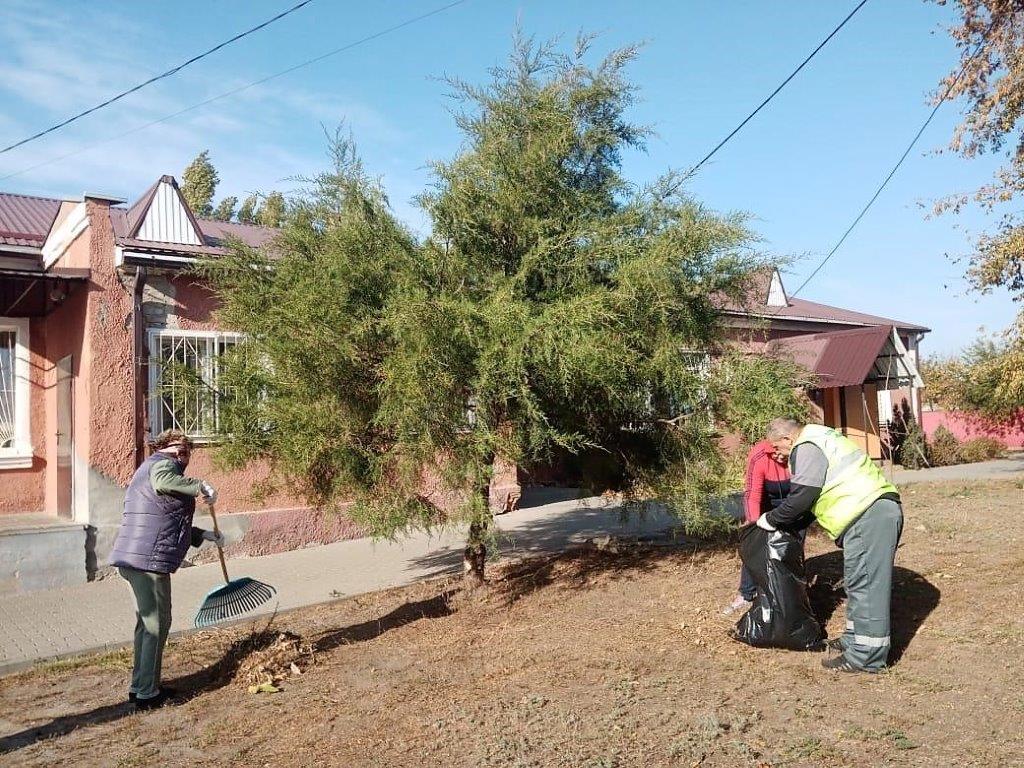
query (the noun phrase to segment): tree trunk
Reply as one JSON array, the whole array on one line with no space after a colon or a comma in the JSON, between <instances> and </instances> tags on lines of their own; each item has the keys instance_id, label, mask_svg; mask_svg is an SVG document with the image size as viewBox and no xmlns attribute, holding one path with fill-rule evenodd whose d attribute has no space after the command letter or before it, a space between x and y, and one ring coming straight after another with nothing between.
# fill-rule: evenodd
<instances>
[{"instance_id":1,"label":"tree trunk","mask_svg":"<svg viewBox=\"0 0 1024 768\"><path fill-rule=\"evenodd\" d=\"M482 585L485 580L485 567L487 552L484 538L486 531L486 521L475 521L470 525L467 544L464 553L464 579L467 587L474 588Z\"/></svg>"},{"instance_id":2,"label":"tree trunk","mask_svg":"<svg viewBox=\"0 0 1024 768\"><path fill-rule=\"evenodd\" d=\"M478 489L481 503L480 511L469 527L466 546L463 557L464 577L464 584L470 590L485 584L485 568L487 556L487 545L488 533L495 511L491 505L491 496L492 484L489 478L487 483L481 485ZM493 471L495 457L491 457L491 466Z\"/></svg>"}]
</instances>

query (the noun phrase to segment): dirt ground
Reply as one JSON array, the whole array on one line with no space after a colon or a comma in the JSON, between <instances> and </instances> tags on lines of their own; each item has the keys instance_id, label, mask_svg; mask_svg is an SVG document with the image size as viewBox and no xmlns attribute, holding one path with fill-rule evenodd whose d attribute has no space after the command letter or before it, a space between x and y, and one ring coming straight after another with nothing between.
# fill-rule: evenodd
<instances>
[{"instance_id":1,"label":"dirt ground","mask_svg":"<svg viewBox=\"0 0 1024 768\"><path fill-rule=\"evenodd\" d=\"M489 588L470 599L450 583L436 582L351 599L282 616L265 636L289 630L313 645L315 664L280 683L281 692L249 694L239 672L252 666L246 651L264 638L244 626L190 637L171 645L164 677L187 697L177 705L136 716L124 702L128 659L124 653L54 664L0 681L0 765L149 766L594 766L1024 766L1024 628L1019 599L1024 578L1024 492L1018 482L915 486L905 492L907 520L894 587L894 659L890 670L875 676L828 673L819 666L822 655L750 649L726 637L732 622L718 613L734 594L739 560L730 547L634 549L617 553L592 549L496 567ZM807 542L813 605L834 637L844 624L842 594L832 588L841 575L841 554L820 535Z\"/></svg>"}]
</instances>

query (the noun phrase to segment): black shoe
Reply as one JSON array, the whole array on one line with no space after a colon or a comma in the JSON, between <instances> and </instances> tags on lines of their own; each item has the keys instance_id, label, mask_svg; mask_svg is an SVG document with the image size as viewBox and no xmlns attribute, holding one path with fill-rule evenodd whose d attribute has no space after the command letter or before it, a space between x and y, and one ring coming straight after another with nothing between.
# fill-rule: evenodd
<instances>
[{"instance_id":1,"label":"black shoe","mask_svg":"<svg viewBox=\"0 0 1024 768\"><path fill-rule=\"evenodd\" d=\"M822 667L828 670L833 671L849 673L857 673L874 674L878 670L871 670L855 666L844 655L840 655L833 659L827 659L822 661Z\"/></svg>"},{"instance_id":2,"label":"black shoe","mask_svg":"<svg viewBox=\"0 0 1024 768\"><path fill-rule=\"evenodd\" d=\"M136 712L147 711L160 708L170 702L171 696L166 689L161 689L156 696L146 699L140 699L136 698L135 703L135 708Z\"/></svg>"},{"instance_id":3,"label":"black shoe","mask_svg":"<svg viewBox=\"0 0 1024 768\"><path fill-rule=\"evenodd\" d=\"M160 686L159 691L165 694L169 698L174 698L178 695L176 689ZM130 703L135 703L137 700L137 694L134 692L129 692L128 699Z\"/></svg>"}]
</instances>

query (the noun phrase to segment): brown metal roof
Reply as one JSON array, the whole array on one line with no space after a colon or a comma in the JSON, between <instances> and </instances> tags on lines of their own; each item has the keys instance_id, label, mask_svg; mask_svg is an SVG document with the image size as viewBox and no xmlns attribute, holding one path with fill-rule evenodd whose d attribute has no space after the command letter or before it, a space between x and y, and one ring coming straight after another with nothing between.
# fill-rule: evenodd
<instances>
[{"instance_id":1,"label":"brown metal roof","mask_svg":"<svg viewBox=\"0 0 1024 768\"><path fill-rule=\"evenodd\" d=\"M0 245L38 248L42 246L59 211L62 201L58 199L46 198L6 193L0 193Z\"/></svg>"},{"instance_id":2,"label":"brown metal roof","mask_svg":"<svg viewBox=\"0 0 1024 768\"><path fill-rule=\"evenodd\" d=\"M771 306L767 304L770 287L775 270L768 268L761 268L751 273L747 287L747 296L740 302L725 299L720 302L721 308L728 313L751 316L766 319L781 319L814 323L871 326L883 325L896 327L900 331L929 333L929 327L890 318L863 313L788 296L786 306Z\"/></svg>"},{"instance_id":3,"label":"brown metal roof","mask_svg":"<svg viewBox=\"0 0 1024 768\"><path fill-rule=\"evenodd\" d=\"M804 319L822 322L867 325L882 325L893 326L900 330L926 332L931 330L924 326L884 317L867 314L814 302L799 298L790 298L787 307L766 307L762 310L752 313L788 319Z\"/></svg>"},{"instance_id":4,"label":"brown metal roof","mask_svg":"<svg viewBox=\"0 0 1024 768\"><path fill-rule=\"evenodd\" d=\"M776 340L769 345L770 350L789 356L797 363L816 375L822 388L858 386L872 379L876 361L892 336L893 325L880 325L872 327L812 334Z\"/></svg>"},{"instance_id":5,"label":"brown metal roof","mask_svg":"<svg viewBox=\"0 0 1024 768\"><path fill-rule=\"evenodd\" d=\"M199 218L197 220L205 240L212 245L223 245L227 239L234 238L252 247L260 247L270 242L278 233L277 229L256 225L211 220Z\"/></svg>"},{"instance_id":6,"label":"brown metal roof","mask_svg":"<svg viewBox=\"0 0 1024 768\"><path fill-rule=\"evenodd\" d=\"M137 233L157 191L161 182L166 177L162 177L150 186L136 202L131 205L125 213L125 220L127 231L123 234L127 237L133 236Z\"/></svg>"},{"instance_id":7,"label":"brown metal roof","mask_svg":"<svg viewBox=\"0 0 1024 768\"><path fill-rule=\"evenodd\" d=\"M275 229L260 226L210 220L196 218L196 222L206 245L192 245L169 243L158 243L138 239L130 235L133 228L138 226L145 209L140 214L136 207L138 203L128 210L118 209L111 209L111 220L118 245L131 250L144 251L148 253L174 255L188 257L207 255L219 255L227 252L226 241L230 238L234 238L252 247L260 247L270 242L277 233Z\"/></svg>"},{"instance_id":8,"label":"brown metal roof","mask_svg":"<svg viewBox=\"0 0 1024 768\"><path fill-rule=\"evenodd\" d=\"M111 208L111 221L118 245L131 249L156 254L161 253L189 257L227 253L226 244L228 239L233 238L253 247L262 247L272 240L278 230L261 226L192 218L202 235L205 245L196 246L161 243L139 240L134 237L161 182L168 182L178 188L172 176L162 176L129 209ZM4 193L0 193L0 249L3 245L36 248L42 247L58 215L63 201L59 199Z\"/></svg>"}]
</instances>

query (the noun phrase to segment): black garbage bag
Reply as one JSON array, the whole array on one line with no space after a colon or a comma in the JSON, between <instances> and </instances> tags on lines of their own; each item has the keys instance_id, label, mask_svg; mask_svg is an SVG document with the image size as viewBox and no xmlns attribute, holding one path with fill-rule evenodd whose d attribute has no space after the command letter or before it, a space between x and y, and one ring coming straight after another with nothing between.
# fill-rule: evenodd
<instances>
[{"instance_id":1,"label":"black garbage bag","mask_svg":"<svg viewBox=\"0 0 1024 768\"><path fill-rule=\"evenodd\" d=\"M739 548L742 561L751 574L758 590L758 595L753 605L737 622L736 639L753 646L783 648L793 650L818 650L825 635L812 612L807 590L802 542L797 536L782 530L770 532L750 524L741 531Z\"/></svg>"}]
</instances>

